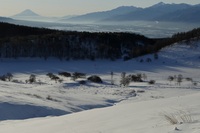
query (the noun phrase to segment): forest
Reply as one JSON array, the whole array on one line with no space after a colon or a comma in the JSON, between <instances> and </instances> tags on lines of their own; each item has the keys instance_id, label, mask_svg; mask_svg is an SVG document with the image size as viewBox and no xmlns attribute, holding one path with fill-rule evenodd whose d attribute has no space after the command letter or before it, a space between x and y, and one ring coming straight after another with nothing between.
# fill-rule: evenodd
<instances>
[{"instance_id":1,"label":"forest","mask_svg":"<svg viewBox=\"0 0 200 133\"><path fill-rule=\"evenodd\" d=\"M81 60L88 59L92 60L99 59L107 59L111 60L122 59L126 60L143 55L151 53L155 53L164 47L172 44L177 42L189 40L200 37L200 28L188 32L182 33L178 33L169 38L155 39L157 38L148 38L142 35L137 34L133 33L117 32L98 32L94 33L86 32L66 31L52 30L44 28L39 28L23 26L10 24L0 22L0 58L14 58L16 59L22 57L32 57L30 58L38 57L42 58L46 60L51 57L57 58L61 60Z\"/></svg>"}]
</instances>

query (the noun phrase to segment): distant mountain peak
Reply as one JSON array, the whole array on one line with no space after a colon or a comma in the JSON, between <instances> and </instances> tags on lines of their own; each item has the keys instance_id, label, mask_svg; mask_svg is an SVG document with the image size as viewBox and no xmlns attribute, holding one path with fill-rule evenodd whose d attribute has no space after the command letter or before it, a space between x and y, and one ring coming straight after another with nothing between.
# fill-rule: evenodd
<instances>
[{"instance_id":1,"label":"distant mountain peak","mask_svg":"<svg viewBox=\"0 0 200 133\"><path fill-rule=\"evenodd\" d=\"M164 2L160 2L154 5L153 6L153 7L157 7L161 6L166 5Z\"/></svg>"},{"instance_id":2,"label":"distant mountain peak","mask_svg":"<svg viewBox=\"0 0 200 133\"><path fill-rule=\"evenodd\" d=\"M114 9L126 8L136 8L138 7L130 6L120 6Z\"/></svg>"},{"instance_id":3,"label":"distant mountain peak","mask_svg":"<svg viewBox=\"0 0 200 133\"><path fill-rule=\"evenodd\" d=\"M164 2L160 2L156 5L165 5L165 3Z\"/></svg>"},{"instance_id":4,"label":"distant mountain peak","mask_svg":"<svg viewBox=\"0 0 200 133\"><path fill-rule=\"evenodd\" d=\"M33 17L37 16L41 16L29 9L27 9L18 14L14 15L15 17L24 16L22 17L27 16L35 16Z\"/></svg>"}]
</instances>

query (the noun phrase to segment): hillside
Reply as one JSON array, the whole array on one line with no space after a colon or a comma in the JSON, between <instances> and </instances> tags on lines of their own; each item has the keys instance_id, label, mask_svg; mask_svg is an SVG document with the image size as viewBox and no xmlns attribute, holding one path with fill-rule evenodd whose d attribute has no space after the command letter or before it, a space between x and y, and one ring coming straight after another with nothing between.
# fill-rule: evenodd
<instances>
[{"instance_id":1,"label":"hillside","mask_svg":"<svg viewBox=\"0 0 200 133\"><path fill-rule=\"evenodd\" d=\"M4 17L0 17L0 22L8 22L13 20L10 18Z\"/></svg>"},{"instance_id":2,"label":"hillside","mask_svg":"<svg viewBox=\"0 0 200 133\"><path fill-rule=\"evenodd\" d=\"M14 81L0 81L1 101L1 105L0 116L1 120L10 120L8 121L1 121L0 128L2 132L11 133L19 132L22 133L33 133L37 132L48 133L65 133L66 131L70 133L81 133L108 132L119 133L123 132L130 133L133 131L137 133L144 132L155 133L166 132L174 133L178 132L183 133L198 133L200 124L199 104L200 92L199 68L200 64L200 41L191 41L189 44L185 43L178 43L163 49L158 53L158 59L154 61L154 55L148 55L124 62L120 60L113 62L100 60L95 62L91 61L73 61L63 62L53 59L45 61L38 59L18 59L17 61L13 59L1 59L0 66L1 64L0 73L4 74L7 72L12 72ZM71 73L77 71L85 73L89 76L94 74L99 75L102 79L104 83L92 83L83 78L74 81L69 78L60 76L57 73L62 71L67 71ZM129 74L145 73L147 77L144 82L131 82L128 87L120 87L121 72ZM168 76L181 75L183 76L182 84L178 85L176 80L172 81L168 81ZM49 71L63 79L61 83L49 79L46 75ZM170 124L168 120L164 117L164 114L174 115L179 122L176 124ZM28 79L30 74L35 74L37 78L37 83L25 83L25 80ZM109 84L111 80L110 73L112 70L114 73L114 85ZM151 58L153 62L140 62L141 59L146 59ZM85 111L83 110L106 106L110 107ZM82 85L78 83L81 80L85 80L86 84ZM147 84L151 80L156 80L155 84ZM184 115L185 121L178 117ZM35 119L19 120L25 118L33 118ZM44 118L36 118L34 117L48 116ZM56 117L58 114L63 116ZM55 116L51 118L49 115ZM192 82L188 79L191 78Z\"/></svg>"},{"instance_id":3,"label":"hillside","mask_svg":"<svg viewBox=\"0 0 200 133\"><path fill-rule=\"evenodd\" d=\"M174 34L171 38L155 39L148 38L142 35L132 33L114 32L113 33L101 32L92 33L88 32L82 32L50 30L51 29L29 27L16 25L5 23L0 23L0 29L1 27L0 36L0 57L3 58L15 58L15 59L23 57L40 58L46 59L53 57L57 58L60 60L85 60L108 59L113 61L119 59L128 60L140 56L151 53L155 53L162 48L170 45L177 42L185 41L189 41L193 39L198 39L200 35L200 30L199 28L186 32Z\"/></svg>"},{"instance_id":4,"label":"hillside","mask_svg":"<svg viewBox=\"0 0 200 133\"><path fill-rule=\"evenodd\" d=\"M38 57L46 59L50 57L55 57L61 60L68 60L72 59L74 60L83 59L81 60L88 59L92 60L99 59L109 59L113 60L121 58L126 55L126 59L138 56L140 54L144 54L145 51L155 43L155 40L146 37L142 35L131 33L106 33L75 32L71 31L67 32L63 31L52 30L41 28L36 28L21 26L13 25L4 23L0 23L0 27L2 27L1 34L0 32L1 37L0 44L0 54L2 58L8 58L31 57ZM138 49L138 53L134 53L133 49Z\"/></svg>"},{"instance_id":5,"label":"hillside","mask_svg":"<svg viewBox=\"0 0 200 133\"><path fill-rule=\"evenodd\" d=\"M20 37L21 36L23 37L33 35L40 35L54 33L56 32L56 30L52 30L43 28L39 28L24 26L11 24L3 22L0 22L0 30L1 28L0 35L0 39L7 38L16 37L16 36Z\"/></svg>"}]
</instances>

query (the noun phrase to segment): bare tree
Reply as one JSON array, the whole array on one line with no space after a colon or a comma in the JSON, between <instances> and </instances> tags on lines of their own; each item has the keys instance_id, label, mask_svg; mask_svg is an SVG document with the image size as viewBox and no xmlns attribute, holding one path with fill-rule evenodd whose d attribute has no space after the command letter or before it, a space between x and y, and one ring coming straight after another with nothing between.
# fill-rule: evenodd
<instances>
[{"instance_id":1,"label":"bare tree","mask_svg":"<svg viewBox=\"0 0 200 133\"><path fill-rule=\"evenodd\" d=\"M177 82L180 87L183 77L180 73L177 77Z\"/></svg>"},{"instance_id":2,"label":"bare tree","mask_svg":"<svg viewBox=\"0 0 200 133\"><path fill-rule=\"evenodd\" d=\"M126 73L124 72L122 72L121 75L120 86L124 85L122 86L128 86L130 83L130 78L128 77L126 77Z\"/></svg>"},{"instance_id":3,"label":"bare tree","mask_svg":"<svg viewBox=\"0 0 200 133\"><path fill-rule=\"evenodd\" d=\"M147 80L147 76L144 72L142 75L142 78L145 80Z\"/></svg>"},{"instance_id":4,"label":"bare tree","mask_svg":"<svg viewBox=\"0 0 200 133\"><path fill-rule=\"evenodd\" d=\"M9 81L11 81L13 77L14 76L10 73L7 73L6 76Z\"/></svg>"},{"instance_id":5,"label":"bare tree","mask_svg":"<svg viewBox=\"0 0 200 133\"><path fill-rule=\"evenodd\" d=\"M29 78L29 83L33 83L36 82L36 76L32 74L31 74Z\"/></svg>"},{"instance_id":6,"label":"bare tree","mask_svg":"<svg viewBox=\"0 0 200 133\"><path fill-rule=\"evenodd\" d=\"M170 76L169 75L168 80L170 83L171 85L171 83L174 79L174 77L173 76Z\"/></svg>"}]
</instances>

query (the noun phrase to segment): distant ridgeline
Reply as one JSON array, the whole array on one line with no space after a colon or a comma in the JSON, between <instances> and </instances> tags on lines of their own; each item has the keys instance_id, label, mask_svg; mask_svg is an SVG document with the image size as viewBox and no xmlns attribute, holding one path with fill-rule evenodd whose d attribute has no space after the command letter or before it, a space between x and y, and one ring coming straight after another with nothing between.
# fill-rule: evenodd
<instances>
[{"instance_id":1,"label":"distant ridgeline","mask_svg":"<svg viewBox=\"0 0 200 133\"><path fill-rule=\"evenodd\" d=\"M71 59L76 60L82 59L80 60L88 59L92 60L99 59L108 59L113 60L122 58L125 60L150 53L154 53L163 47L171 44L175 42L175 38L181 38L181 34L174 35L172 38L160 39L152 39L145 37L141 35L130 33L97 33L81 32L69 31L67 32L63 31L53 30L42 28L36 28L16 25L5 23L0 23L0 58L8 58L31 57L38 57L46 59L50 57L55 57L61 60L67 60ZM200 28L193 31L200 36L199 34ZM190 32L183 34L183 36L187 36ZM181 39L177 40L181 42ZM170 43L164 43L168 41Z\"/></svg>"}]
</instances>

